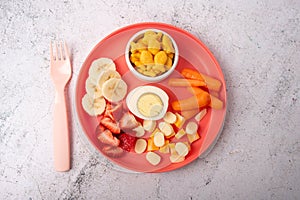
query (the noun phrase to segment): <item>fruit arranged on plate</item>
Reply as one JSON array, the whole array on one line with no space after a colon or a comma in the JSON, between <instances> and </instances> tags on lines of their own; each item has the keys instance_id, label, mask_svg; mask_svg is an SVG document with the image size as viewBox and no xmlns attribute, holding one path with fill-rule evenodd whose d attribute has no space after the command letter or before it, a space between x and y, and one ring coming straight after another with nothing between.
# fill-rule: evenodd
<instances>
[{"instance_id":1,"label":"fruit arranged on plate","mask_svg":"<svg viewBox=\"0 0 300 200\"><path fill-rule=\"evenodd\" d=\"M151 126L151 133L149 138L147 138L147 148L145 148L148 153L146 159L150 164L154 165L158 165L161 160L158 153L153 154L154 152L158 152L164 154L170 154L169 159L171 163L175 163L184 161L191 149L190 145L194 142L200 138L198 131L198 123L200 122L195 119L190 119L187 123L184 117L177 113L173 113L168 111L165 115L161 121L152 123L148 120L143 120L147 127L149 131ZM137 154L141 152L138 147L138 151ZM144 144L139 144L143 147L144 149ZM153 153L148 154L152 151Z\"/></svg>"},{"instance_id":2,"label":"fruit arranged on plate","mask_svg":"<svg viewBox=\"0 0 300 200\"><path fill-rule=\"evenodd\" d=\"M155 32L151 30L148 30L141 36L136 39L137 40L130 43L130 56L129 58L132 64L138 72L146 76L154 77L162 74L169 70L172 67L175 50L171 39L167 35L160 32Z\"/></svg>"},{"instance_id":3,"label":"fruit arranged on plate","mask_svg":"<svg viewBox=\"0 0 300 200\"><path fill-rule=\"evenodd\" d=\"M192 148L192 143L200 139L199 130L199 123L207 113L207 108L220 109L223 107L223 102L219 99L218 95L221 85L220 81L191 69L183 69L181 75L185 78L169 78L169 86L174 87L185 87L191 93L191 97L184 99L174 100L170 103L171 107L168 111L169 97L166 92L155 86L140 86L132 90L127 94L127 85L116 69L116 66L112 60L108 58L99 58L92 63L89 70L89 75L85 83L86 93L82 99L82 107L90 116L97 116L99 123L95 131L102 152L109 157L116 158L126 155L126 153L135 153L141 155L153 166L159 165L162 160L162 154L169 154L169 162L174 163L183 162L189 154ZM146 37L150 42L152 37L158 37L159 33L149 34L151 33L145 33L144 37L138 42L134 44L136 49L132 51L132 55L138 53L137 47L143 45L142 40ZM147 52L156 55L160 53L162 49L148 48ZM159 45L166 52L173 50L171 48ZM141 54L140 61L146 62L146 58L141 55L145 50ZM161 62L156 59L152 62Z\"/></svg>"},{"instance_id":4,"label":"fruit arranged on plate","mask_svg":"<svg viewBox=\"0 0 300 200\"><path fill-rule=\"evenodd\" d=\"M94 116L101 115L105 110L106 105L106 101L113 102L117 102L122 100L126 96L127 92L127 84L121 79L121 75L116 71L116 67L114 63L111 59L107 58L100 58L93 61L89 69L89 76L86 81L85 85L86 93L82 99L82 105L84 109L89 115Z\"/></svg>"}]
</instances>

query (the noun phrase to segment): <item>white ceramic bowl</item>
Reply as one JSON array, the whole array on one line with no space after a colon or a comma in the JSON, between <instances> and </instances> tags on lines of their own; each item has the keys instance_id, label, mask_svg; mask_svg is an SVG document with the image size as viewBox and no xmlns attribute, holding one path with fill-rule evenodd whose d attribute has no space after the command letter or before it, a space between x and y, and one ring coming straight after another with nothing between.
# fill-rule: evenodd
<instances>
[{"instance_id":1,"label":"white ceramic bowl","mask_svg":"<svg viewBox=\"0 0 300 200\"><path fill-rule=\"evenodd\" d=\"M125 56L126 62L130 70L138 79L149 82L157 82L161 81L166 78L173 72L176 67L178 63L179 55L179 53L177 45L175 41L170 35L165 32L161 30L155 29L146 29L141 31L140 31L133 35L129 40L126 46L125 52ZM161 32L163 34L167 35L171 40L175 51L174 54L173 63L170 69L164 73L160 75L153 77L148 76L144 75L137 71L133 65L132 64L129 57L130 55L130 44L133 40L135 43L138 39L142 37L142 35L147 31Z\"/></svg>"}]
</instances>

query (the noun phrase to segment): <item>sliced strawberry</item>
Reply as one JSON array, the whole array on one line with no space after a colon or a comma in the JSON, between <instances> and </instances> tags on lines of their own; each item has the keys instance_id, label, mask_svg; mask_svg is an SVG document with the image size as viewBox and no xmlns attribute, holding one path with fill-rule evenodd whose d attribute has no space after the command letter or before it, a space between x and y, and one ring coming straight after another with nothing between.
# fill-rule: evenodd
<instances>
[{"instance_id":1,"label":"sliced strawberry","mask_svg":"<svg viewBox=\"0 0 300 200\"><path fill-rule=\"evenodd\" d=\"M125 133L124 133L120 135L119 138L120 142L119 147L120 147L126 151L130 152L132 148L133 149L134 148L136 140L136 137L134 137Z\"/></svg>"},{"instance_id":2,"label":"sliced strawberry","mask_svg":"<svg viewBox=\"0 0 300 200\"><path fill-rule=\"evenodd\" d=\"M123 107L121 103L117 104L115 104L107 103L106 108L104 115L105 117L109 117L110 118L114 121L118 121L121 117L123 113Z\"/></svg>"},{"instance_id":3,"label":"sliced strawberry","mask_svg":"<svg viewBox=\"0 0 300 200\"><path fill-rule=\"evenodd\" d=\"M119 134L121 131L119 125L114 121L110 118L106 117L102 119L100 123L108 129L113 133L115 134Z\"/></svg>"},{"instance_id":4,"label":"sliced strawberry","mask_svg":"<svg viewBox=\"0 0 300 200\"><path fill-rule=\"evenodd\" d=\"M102 152L106 155L110 157L115 158L121 157L124 152L122 148L114 146L104 146L102 150Z\"/></svg>"},{"instance_id":5,"label":"sliced strawberry","mask_svg":"<svg viewBox=\"0 0 300 200\"><path fill-rule=\"evenodd\" d=\"M97 136L98 139L101 143L106 144L113 146L119 146L120 142L120 140L118 138L114 137L111 131L107 129L106 129Z\"/></svg>"},{"instance_id":6,"label":"sliced strawberry","mask_svg":"<svg viewBox=\"0 0 300 200\"><path fill-rule=\"evenodd\" d=\"M131 130L135 128L139 125L138 121L135 119L134 114L133 116L130 112L126 112L126 114L125 112L120 120L120 123L119 124L121 129L124 130Z\"/></svg>"},{"instance_id":7,"label":"sliced strawberry","mask_svg":"<svg viewBox=\"0 0 300 200\"><path fill-rule=\"evenodd\" d=\"M95 133L97 137L100 133L101 133L105 131L106 129L103 125L99 124L96 128Z\"/></svg>"},{"instance_id":8,"label":"sliced strawberry","mask_svg":"<svg viewBox=\"0 0 300 200\"><path fill-rule=\"evenodd\" d=\"M129 111L128 106L125 100L124 102L123 100L122 105L123 112L128 112Z\"/></svg>"},{"instance_id":9,"label":"sliced strawberry","mask_svg":"<svg viewBox=\"0 0 300 200\"><path fill-rule=\"evenodd\" d=\"M103 115L99 115L97 116L97 120L100 124L101 120L105 117Z\"/></svg>"}]
</instances>

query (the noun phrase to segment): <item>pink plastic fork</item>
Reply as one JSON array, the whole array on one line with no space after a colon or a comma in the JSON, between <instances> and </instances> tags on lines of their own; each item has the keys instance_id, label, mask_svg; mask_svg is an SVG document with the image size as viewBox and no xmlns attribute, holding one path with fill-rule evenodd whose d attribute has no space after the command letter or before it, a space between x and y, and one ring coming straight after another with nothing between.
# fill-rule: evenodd
<instances>
[{"instance_id":1,"label":"pink plastic fork","mask_svg":"<svg viewBox=\"0 0 300 200\"><path fill-rule=\"evenodd\" d=\"M57 43L55 43L55 53L53 52L52 43L51 41L50 46L50 64L51 76L55 86L55 101L53 125L54 129L53 135L54 151L54 166L56 171L68 171L70 168L70 139L68 123L65 94L64 93L66 85L71 78L72 70L69 56L67 47L65 42L59 42L59 48Z\"/></svg>"}]
</instances>

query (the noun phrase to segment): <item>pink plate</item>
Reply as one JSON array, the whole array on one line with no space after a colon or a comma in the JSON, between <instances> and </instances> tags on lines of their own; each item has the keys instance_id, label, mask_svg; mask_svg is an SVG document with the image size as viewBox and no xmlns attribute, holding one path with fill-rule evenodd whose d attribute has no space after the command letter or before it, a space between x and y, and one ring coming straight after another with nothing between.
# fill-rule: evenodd
<instances>
[{"instance_id":1,"label":"pink plate","mask_svg":"<svg viewBox=\"0 0 300 200\"><path fill-rule=\"evenodd\" d=\"M133 76L126 65L125 56L125 48L128 41L135 33L141 30L150 28L159 29L171 35L176 42L179 50L179 60L176 68L171 77L179 77L180 73L183 68L191 68L215 78L222 82L222 86L219 92L219 97L224 103L223 109L219 110L208 108L206 116L201 121L199 131L201 138L191 145L191 150L184 161L179 163L171 163L169 159L169 154L162 154L158 152L162 158L161 162L156 167L149 164L145 157L146 153L141 154L137 154L133 152L126 152L121 158L114 158L106 157L116 164L130 170L141 172L164 172L176 169L185 166L203 154L215 141L222 128L225 119L226 111L226 90L225 81L220 67L213 55L205 45L197 38L191 34L179 28L167 24L157 23L139 23L122 28L112 33L97 44L88 56L83 64L78 77L76 88L76 109L79 121L86 137L93 146L103 155L101 151L101 144L99 143L95 134L95 129L98 124L97 118L89 116L83 109L80 101L85 94L85 82L88 76L89 68L93 60L102 57L106 57L111 58L115 62L118 72L122 75L122 79L127 83L129 91L137 86L150 84L139 80ZM188 90L182 88L178 89L167 85L168 78L163 81L154 84L166 91L170 98L170 102L179 98L188 93Z\"/></svg>"}]
</instances>

